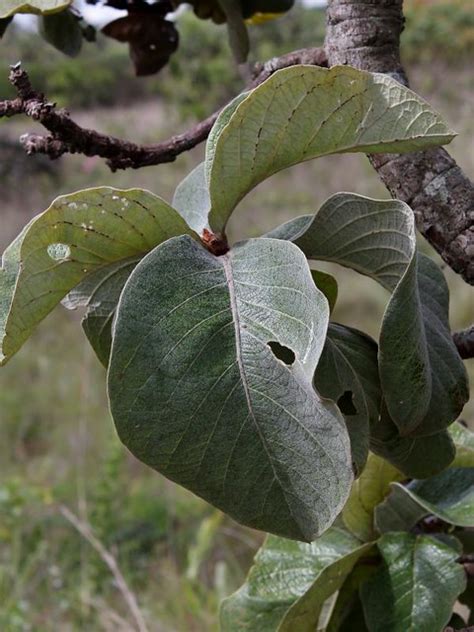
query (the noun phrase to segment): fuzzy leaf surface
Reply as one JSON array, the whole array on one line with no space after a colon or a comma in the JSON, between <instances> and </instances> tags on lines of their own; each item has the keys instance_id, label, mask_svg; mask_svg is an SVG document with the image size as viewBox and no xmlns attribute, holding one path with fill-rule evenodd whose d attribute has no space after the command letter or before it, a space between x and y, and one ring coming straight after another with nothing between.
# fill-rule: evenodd
<instances>
[{"instance_id":1,"label":"fuzzy leaf surface","mask_svg":"<svg viewBox=\"0 0 474 632\"><path fill-rule=\"evenodd\" d=\"M141 257L158 244L172 236L192 232L177 212L161 199L148 192L137 189L123 191L105 187L82 191L57 198L47 210L32 220L20 235L4 253L0 273L0 364L4 364L22 345L36 326L64 297L67 293L89 275L111 264L133 257Z\"/></svg>"},{"instance_id":2,"label":"fuzzy leaf surface","mask_svg":"<svg viewBox=\"0 0 474 632\"><path fill-rule=\"evenodd\" d=\"M361 592L367 626L370 632L441 632L449 621L455 601L466 585L465 573L461 565L456 562L460 552L447 544L429 536L404 533L392 533L382 536L377 544L385 564L362 587Z\"/></svg>"},{"instance_id":3,"label":"fuzzy leaf surface","mask_svg":"<svg viewBox=\"0 0 474 632\"><path fill-rule=\"evenodd\" d=\"M211 202L210 225L215 232L223 232L230 214L241 199L260 182L282 169L319 156L345 152L397 152L412 151L449 142L455 135L432 108L417 95L386 75L369 73L348 67L338 66L328 69L311 66L294 66L276 72L267 80L248 94L232 113L226 125L220 125L217 141L213 140L213 150L207 156Z\"/></svg>"},{"instance_id":4,"label":"fuzzy leaf surface","mask_svg":"<svg viewBox=\"0 0 474 632\"><path fill-rule=\"evenodd\" d=\"M328 302L314 285L305 256L292 243L269 239L257 239L239 243L227 254L217 258L188 237L177 237L159 246L138 264L123 290L115 324L109 375L109 394L112 412L121 440L141 460L246 525L291 538L311 541L331 525L347 498L352 477L349 440L342 417L334 403L320 399L312 386L312 377L324 343L328 321ZM288 365L279 359L271 344L287 351L294 361Z\"/></svg>"},{"instance_id":5,"label":"fuzzy leaf surface","mask_svg":"<svg viewBox=\"0 0 474 632\"><path fill-rule=\"evenodd\" d=\"M382 323L379 345L379 372L388 414L397 427L400 435L427 436L442 431L457 418L468 398L468 388L466 371L451 337L448 320L449 298L447 284L437 265L426 257L417 254L414 218L411 209L402 202L394 200L380 201L353 194L340 193L329 198L315 215L298 218L272 231L269 236L291 240L299 246L309 259L319 259L339 263L374 279L391 293Z\"/></svg>"},{"instance_id":6,"label":"fuzzy leaf surface","mask_svg":"<svg viewBox=\"0 0 474 632\"><path fill-rule=\"evenodd\" d=\"M294 630L314 630L326 599L338 590L358 559L370 550L372 545L362 545L356 538L340 527L333 527L311 544L300 543L272 536L268 537L265 543L258 552L245 584L235 593L223 601L221 607L220 620L222 632L249 631L270 632Z\"/></svg>"}]
</instances>

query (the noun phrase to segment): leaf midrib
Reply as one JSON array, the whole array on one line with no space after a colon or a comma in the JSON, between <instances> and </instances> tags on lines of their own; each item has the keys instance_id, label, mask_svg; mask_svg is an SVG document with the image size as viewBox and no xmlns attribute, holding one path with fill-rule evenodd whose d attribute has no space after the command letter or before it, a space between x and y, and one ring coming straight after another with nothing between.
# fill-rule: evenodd
<instances>
[{"instance_id":1,"label":"leaf midrib","mask_svg":"<svg viewBox=\"0 0 474 632\"><path fill-rule=\"evenodd\" d=\"M260 429L253 407L251 395L251 388L248 383L245 367L242 356L242 346L240 326L240 317L237 302L237 298L231 260L231 256L228 254L222 256L223 265L229 292L231 313L233 318L236 344L236 357L242 384L250 416L255 426L256 430L269 461L274 477L283 493L288 509L296 524L300 529L298 520L294 514L291 506L286 497L286 493L276 471L267 442Z\"/></svg>"}]
</instances>

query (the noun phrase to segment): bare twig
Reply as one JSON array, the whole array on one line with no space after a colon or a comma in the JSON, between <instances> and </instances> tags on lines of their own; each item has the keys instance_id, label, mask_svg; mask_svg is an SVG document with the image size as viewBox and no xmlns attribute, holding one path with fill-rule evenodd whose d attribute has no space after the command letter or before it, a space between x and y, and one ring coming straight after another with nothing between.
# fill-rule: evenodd
<instances>
[{"instance_id":1,"label":"bare twig","mask_svg":"<svg viewBox=\"0 0 474 632\"><path fill-rule=\"evenodd\" d=\"M469 284L474 284L474 186L449 154L443 148L435 148L427 151L401 155L372 155L369 159L393 197L406 201L413 209L419 230L453 270L460 274ZM346 64L365 70L389 74L402 83L407 84L407 79L400 60L399 45L404 21L402 9L403 0L329 0L327 14L327 30L325 46L328 57L329 65Z\"/></svg>"},{"instance_id":2,"label":"bare twig","mask_svg":"<svg viewBox=\"0 0 474 632\"><path fill-rule=\"evenodd\" d=\"M39 122L50 134L46 136L35 134L26 134L20 139L28 154L43 153L54 159L65 153L78 153L88 156L98 156L106 159L108 165L113 172L118 169L137 168L174 161L178 155L195 147L206 139L220 111L217 111L185 132L153 145L141 145L81 127L71 119L70 114L64 110L56 109L55 104L47 102L44 95L34 90L29 80L27 72L21 68L20 64L15 64L10 71L10 81L17 91L17 98L0 102L0 118L24 114ZM278 69L298 64L328 65L324 51L318 47L292 52L284 56L272 59L264 64L259 64L248 87L252 88L260 84Z\"/></svg>"},{"instance_id":3,"label":"bare twig","mask_svg":"<svg viewBox=\"0 0 474 632\"><path fill-rule=\"evenodd\" d=\"M94 535L89 525L78 518L70 509L63 505L58 509L63 516L89 543L107 566L112 574L119 590L125 600L139 632L148 632L144 619L135 596L128 586L115 558Z\"/></svg>"},{"instance_id":4,"label":"bare twig","mask_svg":"<svg viewBox=\"0 0 474 632\"><path fill-rule=\"evenodd\" d=\"M453 339L461 357L464 359L474 358L474 325L471 326L461 331L453 333Z\"/></svg>"}]
</instances>

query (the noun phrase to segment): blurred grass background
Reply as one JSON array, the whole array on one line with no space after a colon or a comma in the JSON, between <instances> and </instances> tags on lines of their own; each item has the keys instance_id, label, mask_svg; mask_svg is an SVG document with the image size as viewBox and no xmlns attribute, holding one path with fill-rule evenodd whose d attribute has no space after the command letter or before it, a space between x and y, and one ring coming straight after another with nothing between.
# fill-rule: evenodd
<instances>
[{"instance_id":1,"label":"blurred grass background","mask_svg":"<svg viewBox=\"0 0 474 632\"><path fill-rule=\"evenodd\" d=\"M263 535L241 527L139 463L118 443L106 405L105 375L88 346L79 325L80 315L57 309L0 375L0 631L127 631L136 629L123 597L106 565L90 544L63 517L58 508L63 503L92 528L102 543L112 552L137 599L150 632L216 630L218 601L241 583ZM224 102L241 89L240 80L232 65L224 31L185 14L180 19L181 46L167 70L155 78L135 79L125 47L102 39L73 61L62 56L33 35L9 32L0 45L0 99L13 94L6 79L8 64L22 59L36 87L71 110L80 123L141 142L155 142L183 129ZM428 99L460 134L449 148L469 175L473 173L474 17L471 0L411 1L407 3L407 27L403 37L404 55L414 89ZM26 157L16 143L20 133L35 130L31 120L0 121L0 176L2 200L0 211L0 246L2 251L31 216L45 209L56 195L91 186L144 187L169 200L177 183L204 156L201 146L169 165L111 174L99 159L68 156L54 163L40 157ZM275 176L249 195L231 219L230 238L252 237L294 216L315 210L331 193L346 190L377 197L389 197L363 155L346 155L309 162ZM324 11L297 6L287 17L252 29L253 58L262 60L303 46L323 43ZM337 274L340 290L334 319L363 329L376 337L387 297L383 288L345 269L324 266ZM451 291L451 327L466 327L474 317L473 291L448 269L444 269ZM474 422L472 402L462 416L467 422ZM424 240L419 242L425 253L435 256Z\"/></svg>"}]
</instances>

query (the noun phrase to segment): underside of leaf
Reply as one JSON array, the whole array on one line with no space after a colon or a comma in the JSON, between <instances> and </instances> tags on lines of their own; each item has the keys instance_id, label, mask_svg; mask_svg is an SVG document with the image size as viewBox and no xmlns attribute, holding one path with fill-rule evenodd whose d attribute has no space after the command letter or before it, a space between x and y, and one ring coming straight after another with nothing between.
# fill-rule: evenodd
<instances>
[{"instance_id":1,"label":"underside of leaf","mask_svg":"<svg viewBox=\"0 0 474 632\"><path fill-rule=\"evenodd\" d=\"M210 142L210 150L206 152L206 160L211 203L209 223L214 232L223 232L229 216L246 193L266 178L284 168L319 156L345 152L399 152L412 151L450 142L455 135L432 108L416 94L386 75L369 73L345 66L336 66L329 69L312 66L294 66L276 72L266 81L244 97L242 101L226 112Z\"/></svg>"},{"instance_id":2,"label":"underside of leaf","mask_svg":"<svg viewBox=\"0 0 474 632\"><path fill-rule=\"evenodd\" d=\"M328 302L314 285L305 257L293 244L270 239L258 239L240 243L225 256L216 257L185 236L161 244L136 267L122 293L115 325L109 376L109 393L112 413L121 439L139 459L201 496L244 524L291 538L311 540L330 526L345 502L352 478L348 435L337 407L327 400L321 400L312 387L311 380L324 343L328 316ZM284 362L270 346L272 341L292 352L292 363Z\"/></svg>"},{"instance_id":3,"label":"underside of leaf","mask_svg":"<svg viewBox=\"0 0 474 632\"><path fill-rule=\"evenodd\" d=\"M165 202L153 194L137 189L123 191L105 187L83 191L57 198L47 210L33 219L4 254L0 271L0 364L5 363L22 345L36 326L64 297L69 291L90 275L120 261L131 258L140 258L158 244L172 236L187 233L198 239L178 213Z\"/></svg>"},{"instance_id":4,"label":"underside of leaf","mask_svg":"<svg viewBox=\"0 0 474 632\"><path fill-rule=\"evenodd\" d=\"M433 435L443 430L457 418L468 398L468 389L466 371L452 340L448 322L449 294L443 275L435 263L416 252L416 238L413 212L404 202L372 200L358 195L341 193L330 197L315 215L298 218L270 232L268 236L291 240L299 246L309 259L332 261L351 268L376 280L392 294L384 315L379 342L379 369L382 388L388 412L400 435L417 437Z\"/></svg>"}]
</instances>

